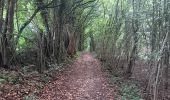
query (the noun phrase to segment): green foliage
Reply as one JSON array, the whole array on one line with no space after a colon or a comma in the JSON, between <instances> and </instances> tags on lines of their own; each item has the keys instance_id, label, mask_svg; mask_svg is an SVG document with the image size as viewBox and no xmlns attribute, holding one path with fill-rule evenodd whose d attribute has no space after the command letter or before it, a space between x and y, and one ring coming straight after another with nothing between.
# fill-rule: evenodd
<instances>
[{"instance_id":1,"label":"green foliage","mask_svg":"<svg viewBox=\"0 0 170 100\"><path fill-rule=\"evenodd\" d=\"M81 53L82 52L76 52L76 55L75 53L74 58L79 58Z\"/></svg>"},{"instance_id":2,"label":"green foliage","mask_svg":"<svg viewBox=\"0 0 170 100\"><path fill-rule=\"evenodd\" d=\"M9 73L1 73L0 76L0 84L10 83L11 84L18 84L20 82L20 78L17 74L16 76L15 73L11 73L13 72Z\"/></svg>"},{"instance_id":3,"label":"green foliage","mask_svg":"<svg viewBox=\"0 0 170 100\"><path fill-rule=\"evenodd\" d=\"M122 80L118 77L112 77L111 80L111 84L116 84L117 85L123 83L119 80Z\"/></svg>"},{"instance_id":4,"label":"green foliage","mask_svg":"<svg viewBox=\"0 0 170 100\"><path fill-rule=\"evenodd\" d=\"M85 45L84 43L86 50L86 51L90 51L90 37L89 37L85 39Z\"/></svg>"},{"instance_id":5,"label":"green foliage","mask_svg":"<svg viewBox=\"0 0 170 100\"><path fill-rule=\"evenodd\" d=\"M134 84L128 84L130 85L127 84L123 86L122 86L120 90L120 93L122 97L122 100L142 100L140 97L140 91L136 85Z\"/></svg>"},{"instance_id":6,"label":"green foliage","mask_svg":"<svg viewBox=\"0 0 170 100\"><path fill-rule=\"evenodd\" d=\"M33 95L35 94L31 94L29 95L24 97L23 99L26 100L37 100L37 96Z\"/></svg>"},{"instance_id":7,"label":"green foliage","mask_svg":"<svg viewBox=\"0 0 170 100\"><path fill-rule=\"evenodd\" d=\"M112 85L117 86L120 94L121 96L121 100L144 100L142 99L141 98L141 92L138 86L136 86L136 84L132 82L128 81L130 82L126 81L123 80L125 79L118 77L116 77L112 76L111 81L110 80L111 84L114 84Z\"/></svg>"},{"instance_id":8,"label":"green foliage","mask_svg":"<svg viewBox=\"0 0 170 100\"><path fill-rule=\"evenodd\" d=\"M6 82L6 80L2 78L0 78L0 84L5 84Z\"/></svg>"},{"instance_id":9,"label":"green foliage","mask_svg":"<svg viewBox=\"0 0 170 100\"><path fill-rule=\"evenodd\" d=\"M17 52L20 52L20 50L29 49L27 48L32 48L34 44L33 43L36 38L36 33L37 35L38 28L45 29L43 23L42 19L39 13L38 13L30 24L26 27L21 35L20 39L19 37L19 42L17 46ZM14 30L16 37L18 34L18 32L21 27L32 15L37 8L35 7L34 0L21 0L21 1L17 3L17 9L16 7L17 11L15 12L14 25Z\"/></svg>"},{"instance_id":10,"label":"green foliage","mask_svg":"<svg viewBox=\"0 0 170 100\"><path fill-rule=\"evenodd\" d=\"M9 78L8 82L9 80L9 83L14 84L19 84L20 82L20 78L19 77L15 77L13 78Z\"/></svg>"}]
</instances>

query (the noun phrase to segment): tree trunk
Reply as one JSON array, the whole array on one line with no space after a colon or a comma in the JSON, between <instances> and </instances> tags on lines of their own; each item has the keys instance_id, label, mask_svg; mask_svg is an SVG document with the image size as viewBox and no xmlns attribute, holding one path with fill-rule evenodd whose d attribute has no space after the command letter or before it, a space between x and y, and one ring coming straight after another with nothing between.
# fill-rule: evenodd
<instances>
[{"instance_id":1,"label":"tree trunk","mask_svg":"<svg viewBox=\"0 0 170 100\"><path fill-rule=\"evenodd\" d=\"M42 7L46 6L45 5L43 1L44 0L36 0L36 4L38 8L41 8L42 8L41 11L40 13L43 20L43 24L45 25L47 36L47 48L45 48L46 50L46 54L44 54L48 57L50 57L51 56L53 51L51 50L53 50L52 47L53 49L52 44L52 36L51 31L49 25L48 13L46 8L43 8Z\"/></svg>"},{"instance_id":2,"label":"tree trunk","mask_svg":"<svg viewBox=\"0 0 170 100\"><path fill-rule=\"evenodd\" d=\"M44 55L44 48L45 50L44 45L44 39L45 35L44 35L43 31L40 30L38 37L38 44L37 42L38 46L37 54L37 58L38 64L37 62L38 66L38 70L41 74L42 70L44 70L46 66L46 62L45 58L46 58Z\"/></svg>"},{"instance_id":3,"label":"tree trunk","mask_svg":"<svg viewBox=\"0 0 170 100\"><path fill-rule=\"evenodd\" d=\"M3 16L4 4L4 0L0 0L0 35L2 31L3 20Z\"/></svg>"},{"instance_id":4,"label":"tree trunk","mask_svg":"<svg viewBox=\"0 0 170 100\"><path fill-rule=\"evenodd\" d=\"M14 14L15 4L15 0L8 0L7 5L7 12L5 21L4 28L2 34L1 44L2 48L1 49L3 62L3 66L6 66L7 67L9 63L9 61L11 58L13 51L14 53L13 49L14 45L11 43L14 43L13 38L14 38L13 36L14 20Z\"/></svg>"},{"instance_id":5,"label":"tree trunk","mask_svg":"<svg viewBox=\"0 0 170 100\"><path fill-rule=\"evenodd\" d=\"M133 0L133 12L132 23L133 37L133 43L134 41L132 51L131 53L129 62L127 72L126 72L129 78L132 74L132 70L136 59L137 54L137 50L138 36L137 31L139 30L138 26L139 28L138 23L138 19L134 19L137 17L138 17L136 13L137 13L136 9L137 11L137 7L135 7L135 1Z\"/></svg>"},{"instance_id":6,"label":"tree trunk","mask_svg":"<svg viewBox=\"0 0 170 100\"><path fill-rule=\"evenodd\" d=\"M78 46L78 50L81 51L85 48L83 48L84 42L84 34L82 33L80 33L79 38Z\"/></svg>"},{"instance_id":7,"label":"tree trunk","mask_svg":"<svg viewBox=\"0 0 170 100\"><path fill-rule=\"evenodd\" d=\"M95 49L94 37L92 33L90 33L90 40L91 38L90 45L90 50L91 52L96 50Z\"/></svg>"},{"instance_id":8,"label":"tree trunk","mask_svg":"<svg viewBox=\"0 0 170 100\"><path fill-rule=\"evenodd\" d=\"M3 21L3 14L4 4L4 0L0 0L0 36L2 35L2 31ZM3 62L2 51L2 37L0 37L0 66L1 68L3 66Z\"/></svg>"}]
</instances>

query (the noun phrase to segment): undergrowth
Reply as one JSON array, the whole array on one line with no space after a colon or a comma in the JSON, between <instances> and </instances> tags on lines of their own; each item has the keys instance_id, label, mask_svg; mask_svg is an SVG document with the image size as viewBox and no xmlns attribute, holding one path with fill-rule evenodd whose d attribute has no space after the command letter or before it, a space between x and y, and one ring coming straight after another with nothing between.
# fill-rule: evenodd
<instances>
[{"instance_id":1,"label":"undergrowth","mask_svg":"<svg viewBox=\"0 0 170 100\"><path fill-rule=\"evenodd\" d=\"M24 97L23 99L26 100L37 100L38 98L36 95L32 94L29 95Z\"/></svg>"},{"instance_id":2,"label":"undergrowth","mask_svg":"<svg viewBox=\"0 0 170 100\"><path fill-rule=\"evenodd\" d=\"M117 87L120 97L121 95L121 100L143 100L141 96L141 92L138 86L133 82L129 80L124 80L123 78L112 76L111 80L111 84Z\"/></svg>"},{"instance_id":3,"label":"undergrowth","mask_svg":"<svg viewBox=\"0 0 170 100\"><path fill-rule=\"evenodd\" d=\"M57 78L56 76L61 74L64 69L66 68L68 63L72 63L70 62L64 62L66 63L56 64L52 64L50 68L42 73L39 73L35 70L28 66L28 67L26 66L22 68L17 71L6 70L1 68L0 75L0 100L11 100L11 98L15 99L17 100L18 98L22 100L37 100L36 98L36 94L38 94L44 86ZM8 95L9 94L11 95Z\"/></svg>"}]
</instances>

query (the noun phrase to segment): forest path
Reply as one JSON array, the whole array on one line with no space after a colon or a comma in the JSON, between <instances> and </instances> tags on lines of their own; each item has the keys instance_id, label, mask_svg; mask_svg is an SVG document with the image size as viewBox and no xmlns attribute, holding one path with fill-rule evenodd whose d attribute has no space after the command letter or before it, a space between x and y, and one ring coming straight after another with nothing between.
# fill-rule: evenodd
<instances>
[{"instance_id":1,"label":"forest path","mask_svg":"<svg viewBox=\"0 0 170 100\"><path fill-rule=\"evenodd\" d=\"M70 67L69 69L64 72L63 73L57 80L51 83L43 89L42 94L41 92L40 99L43 100L114 100L114 90L113 88L109 86L108 79L106 76L106 73L102 72L100 62L91 55L93 54L87 53L83 53L80 57L80 58L75 61Z\"/></svg>"}]
</instances>

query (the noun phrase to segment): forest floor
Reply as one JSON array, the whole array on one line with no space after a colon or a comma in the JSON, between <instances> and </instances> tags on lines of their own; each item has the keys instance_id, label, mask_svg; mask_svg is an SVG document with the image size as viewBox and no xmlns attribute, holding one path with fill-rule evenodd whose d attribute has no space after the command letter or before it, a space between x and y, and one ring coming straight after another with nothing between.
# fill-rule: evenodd
<instances>
[{"instance_id":1,"label":"forest floor","mask_svg":"<svg viewBox=\"0 0 170 100\"><path fill-rule=\"evenodd\" d=\"M57 80L51 83L47 86L41 91L39 96L41 100L114 100L115 96L116 96L114 91L113 87L110 86L108 80L107 73L106 73L101 70L101 66L99 61L92 56L92 54L88 53L84 53L68 68Z\"/></svg>"},{"instance_id":2,"label":"forest floor","mask_svg":"<svg viewBox=\"0 0 170 100\"><path fill-rule=\"evenodd\" d=\"M1 68L0 71L0 100L113 100L118 97L116 91L115 93L116 87L114 87L110 84L110 80L111 80L109 72L103 70L102 68L103 68L100 61L94 57L95 56L91 53L81 53L79 58L78 56L74 61L71 60L72 63L67 63L71 61L68 61L62 64L54 64L49 70L45 71L41 74L34 70L35 66L33 65L25 66L25 67L14 70L8 70Z\"/></svg>"},{"instance_id":3,"label":"forest floor","mask_svg":"<svg viewBox=\"0 0 170 100\"><path fill-rule=\"evenodd\" d=\"M134 70L132 77L130 79L126 79L123 74L123 76L115 74L118 71L113 67L114 73L110 73L108 65L101 61L96 58L93 53L85 53L81 53L79 57L76 54L75 59L68 59L60 64L51 64L50 69L46 70L42 73L38 73L34 68L37 66L31 65L20 67L14 70L9 70L0 68L0 100L127 100L146 100L140 98L145 98L146 91L145 91L147 75L148 69L146 64L142 61L138 61ZM167 100L170 100L169 92L167 92Z\"/></svg>"}]
</instances>

